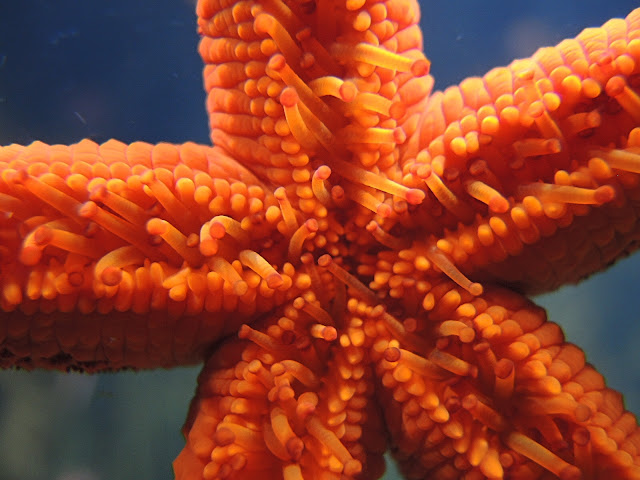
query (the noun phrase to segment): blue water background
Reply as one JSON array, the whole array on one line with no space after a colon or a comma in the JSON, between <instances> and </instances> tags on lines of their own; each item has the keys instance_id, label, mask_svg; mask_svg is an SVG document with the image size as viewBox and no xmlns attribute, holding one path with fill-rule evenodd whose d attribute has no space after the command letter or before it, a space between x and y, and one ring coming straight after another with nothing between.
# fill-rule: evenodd
<instances>
[{"instance_id":1,"label":"blue water background","mask_svg":"<svg viewBox=\"0 0 640 480\"><path fill-rule=\"evenodd\" d=\"M208 137L192 1L113 0L105 2L74 0L0 0L0 144L27 143L37 139L52 143L72 143L82 138L181 142L187 140L208 143ZM44 372L0 371L0 480L46 480L171 479L170 462L184 445L179 432L193 391L198 368L93 376ZM626 15L639 2L620 0L559 1L517 2L485 0L481 2L445 0L423 4L423 26L426 49L438 89L530 53L540 46L554 44L588 26L598 26L610 17ZM640 259L633 257L577 286L537 299L549 308L549 317L563 326L569 339L585 349L588 358L606 377L610 386L624 392L628 408L640 413L640 288ZM385 478L396 478L392 471Z\"/></svg>"}]
</instances>

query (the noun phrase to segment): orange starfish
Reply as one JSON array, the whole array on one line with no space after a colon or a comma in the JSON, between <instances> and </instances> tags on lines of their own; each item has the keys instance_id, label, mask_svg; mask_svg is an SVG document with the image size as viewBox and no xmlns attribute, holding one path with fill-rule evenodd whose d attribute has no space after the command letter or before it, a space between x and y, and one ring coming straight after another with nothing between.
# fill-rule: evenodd
<instances>
[{"instance_id":1,"label":"orange starfish","mask_svg":"<svg viewBox=\"0 0 640 480\"><path fill-rule=\"evenodd\" d=\"M593 250L612 260L628 246L624 221L615 224L613 236L546 260L542 268L525 259L526 278L501 267L500 263L560 228L553 241L573 242L608 205L596 208L574 205L609 204L622 209L633 198L633 175L621 173L615 181L607 169L633 172L637 99L633 91L637 42L612 44L608 53L592 48L597 65L574 61L575 76L558 67L542 82L531 63L515 65L514 98L469 96L483 86L469 81L464 100L473 108L461 117L453 89L443 98L446 130L438 124L440 105L437 95L423 108L421 95L429 90L426 63L412 49L412 10L390 3L384 12L348 2L345 20L338 23L328 56L302 26L311 24L311 33L333 35L313 25L314 4L294 5L295 17L277 3L265 5L266 12L243 4L208 22L215 8L201 3L204 32L241 35L260 44L230 50L211 42L202 44L215 59L247 56L255 61L238 70L232 62L208 73L209 88L228 88L236 75L256 75L256 83L243 83L245 94L269 99L242 105L243 97L220 89L210 103L215 143L247 161L263 181L297 186L276 192L243 187L239 182L198 185L197 171L220 168L243 183L261 185L222 153L185 146L179 151L132 146L125 161L90 167L95 158L92 144L72 159L60 148L50 166L20 160L31 154L43 161L50 150L8 148L3 154L13 162L4 172L8 218L3 291L6 311L16 307L29 314L38 310L109 312L77 318L7 315L5 358L23 366L74 366L86 369L164 365L196 358L200 348L231 328L206 322L201 311L252 313L281 303L276 315L239 330L250 342L231 341L212 357L193 414L188 446L175 464L179 474L202 465L207 476L271 467L288 478L313 477L319 469L353 475L362 469L375 473L384 444L379 432L370 380L374 370L382 382L377 396L385 404L394 441L410 475L457 476L460 471L500 477L504 470L527 478L545 474L543 468L567 479L590 469L630 473L635 453L629 414L619 417L617 400L604 390L589 368L583 369L578 350L550 346L563 340L552 324L539 325L541 314L519 296L490 286L492 281L517 281L521 289L545 288L578 278L599 266L584 264ZM111 314L113 309L140 312L157 311L151 321L160 328L147 334L148 325L133 314ZM162 163L155 171L126 166L130 155ZM249 363L220 371L224 354L240 355ZM403 55L390 55L365 43L380 38ZM341 261L379 293L375 295L336 264ZM233 215L217 215L197 227L205 203L211 215L219 210ZM95 152L123 160L112 142ZM260 124L236 115L247 107L252 115L266 114ZM323 205L337 205L351 214L323 210ZM269 391L270 407L253 396ZM256 128L264 135L254 144L247 142ZM319 270L303 249L319 254ZM417 229L424 240L411 241L407 233ZM339 70L347 82L321 72ZM485 287L468 280L464 272L482 280ZM94 326L82 322L103 322L97 338ZM555 187L533 182L534 178L555 182ZM310 89L295 76L311 77ZM174 167L177 152L186 165ZM562 86L561 96L547 88Z\"/></svg>"}]
</instances>

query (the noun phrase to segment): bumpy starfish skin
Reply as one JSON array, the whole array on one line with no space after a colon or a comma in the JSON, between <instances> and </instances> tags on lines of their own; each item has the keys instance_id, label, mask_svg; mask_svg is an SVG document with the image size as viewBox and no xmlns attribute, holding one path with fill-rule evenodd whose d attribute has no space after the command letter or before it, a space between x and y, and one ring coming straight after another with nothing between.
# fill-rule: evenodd
<instances>
[{"instance_id":1,"label":"bumpy starfish skin","mask_svg":"<svg viewBox=\"0 0 640 480\"><path fill-rule=\"evenodd\" d=\"M636 248L640 161L640 10L505 67L436 94L423 51L417 3L401 0L373 3L362 0L304 2L200 0L197 9L213 146L81 141L73 146L16 145L0 148L0 254L0 366L94 371L172 366L206 361L184 430L188 444L173 464L177 478L378 478L385 468L382 456L389 443L407 478L494 478L640 478L640 434L636 420L576 347L522 293L548 290L598 271Z\"/></svg>"}]
</instances>

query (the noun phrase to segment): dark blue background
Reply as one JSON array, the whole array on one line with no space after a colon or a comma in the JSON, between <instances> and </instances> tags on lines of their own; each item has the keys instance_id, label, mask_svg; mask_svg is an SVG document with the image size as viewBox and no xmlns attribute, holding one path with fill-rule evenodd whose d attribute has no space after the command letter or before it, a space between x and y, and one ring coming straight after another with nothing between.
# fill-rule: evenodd
<instances>
[{"instance_id":1,"label":"dark blue background","mask_svg":"<svg viewBox=\"0 0 640 480\"><path fill-rule=\"evenodd\" d=\"M37 139L52 143L71 143L88 136L100 142L112 137L125 141L208 141L192 1L113 0L100 2L84 0L0 0L0 144L30 142ZM184 444L179 433L195 383L197 369L91 376L49 373L0 372L0 480L166 479L171 477L170 463ZM438 89L507 62L517 56L528 56L539 46L553 44L589 26L598 26L612 16L625 16L638 1L539 1L523 7L514 2L487 0L480 2L443 0L422 4L425 46ZM605 374L610 385L624 392L630 409L640 413L640 369L639 260L632 258L580 285L540 299L550 310L550 318L564 325L569 339L584 348L590 360Z\"/></svg>"}]
</instances>

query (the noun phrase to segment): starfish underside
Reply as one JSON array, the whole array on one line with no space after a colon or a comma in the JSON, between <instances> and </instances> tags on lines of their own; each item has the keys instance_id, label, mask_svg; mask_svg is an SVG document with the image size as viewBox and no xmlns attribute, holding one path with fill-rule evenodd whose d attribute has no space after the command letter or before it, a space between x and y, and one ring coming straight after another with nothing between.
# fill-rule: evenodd
<instances>
[{"instance_id":1,"label":"starfish underside","mask_svg":"<svg viewBox=\"0 0 640 480\"><path fill-rule=\"evenodd\" d=\"M205 363L184 429L187 444L173 464L177 479L278 478L288 479L379 478L384 470L383 453L390 447L407 478L523 479L640 478L640 433L635 416L624 410L621 395L607 388L578 347L565 342L561 329L524 295L551 290L602 269L638 248L640 201L640 10L506 66L436 94L422 46L417 3L407 0L382 1L199 0L197 9L212 146L81 141L75 145L12 145L0 148L0 335L0 367L75 369L89 372Z\"/></svg>"}]
</instances>

